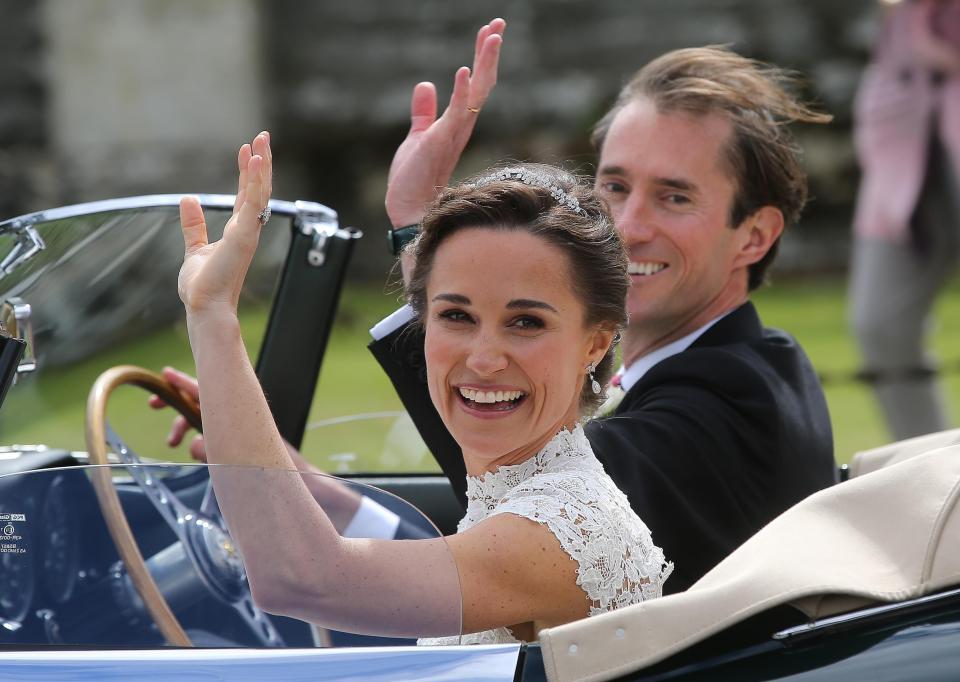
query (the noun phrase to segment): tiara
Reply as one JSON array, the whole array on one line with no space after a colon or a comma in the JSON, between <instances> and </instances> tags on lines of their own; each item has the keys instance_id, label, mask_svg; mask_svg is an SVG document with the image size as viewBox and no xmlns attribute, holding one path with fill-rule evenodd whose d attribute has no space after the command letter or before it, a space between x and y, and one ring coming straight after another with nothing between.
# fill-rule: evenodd
<instances>
[{"instance_id":1,"label":"tiara","mask_svg":"<svg viewBox=\"0 0 960 682\"><path fill-rule=\"evenodd\" d=\"M474 183L474 187L480 187L495 182L509 180L518 180L524 184L547 190L553 199L560 205L584 217L588 217L587 212L580 205L577 199L571 196L563 189L554 183L544 174L527 169L515 167L510 167L502 169L480 179Z\"/></svg>"}]
</instances>

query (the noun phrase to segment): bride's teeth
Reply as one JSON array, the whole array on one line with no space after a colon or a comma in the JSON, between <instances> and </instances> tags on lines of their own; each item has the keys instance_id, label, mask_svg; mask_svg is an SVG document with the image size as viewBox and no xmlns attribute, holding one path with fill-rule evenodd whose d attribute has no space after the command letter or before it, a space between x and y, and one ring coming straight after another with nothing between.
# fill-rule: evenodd
<instances>
[{"instance_id":1,"label":"bride's teeth","mask_svg":"<svg viewBox=\"0 0 960 682\"><path fill-rule=\"evenodd\" d=\"M471 388L461 387L459 390L462 396L468 400L479 403L490 404L498 402L511 401L517 400L523 395L523 391L481 391Z\"/></svg>"}]
</instances>

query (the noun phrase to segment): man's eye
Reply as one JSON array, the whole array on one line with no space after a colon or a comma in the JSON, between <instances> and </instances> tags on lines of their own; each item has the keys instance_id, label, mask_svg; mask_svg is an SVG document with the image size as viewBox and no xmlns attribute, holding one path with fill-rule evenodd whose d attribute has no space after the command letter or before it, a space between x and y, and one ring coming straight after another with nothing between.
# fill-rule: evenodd
<instances>
[{"instance_id":1,"label":"man's eye","mask_svg":"<svg viewBox=\"0 0 960 682\"><path fill-rule=\"evenodd\" d=\"M691 203L690 198L685 195L681 194L672 193L665 196L664 198L667 203L674 205L685 205Z\"/></svg>"},{"instance_id":2,"label":"man's eye","mask_svg":"<svg viewBox=\"0 0 960 682\"><path fill-rule=\"evenodd\" d=\"M627 190L625 184L615 181L607 181L599 183L599 189L603 192L616 194L619 193L625 193Z\"/></svg>"},{"instance_id":3,"label":"man's eye","mask_svg":"<svg viewBox=\"0 0 960 682\"><path fill-rule=\"evenodd\" d=\"M544 322L539 318L532 316L523 316L516 318L511 322L511 326L524 330L542 329L544 326Z\"/></svg>"},{"instance_id":4,"label":"man's eye","mask_svg":"<svg viewBox=\"0 0 960 682\"><path fill-rule=\"evenodd\" d=\"M448 310L442 311L437 314L438 318L451 322L469 322L471 319L467 313L458 309L450 309Z\"/></svg>"}]
</instances>

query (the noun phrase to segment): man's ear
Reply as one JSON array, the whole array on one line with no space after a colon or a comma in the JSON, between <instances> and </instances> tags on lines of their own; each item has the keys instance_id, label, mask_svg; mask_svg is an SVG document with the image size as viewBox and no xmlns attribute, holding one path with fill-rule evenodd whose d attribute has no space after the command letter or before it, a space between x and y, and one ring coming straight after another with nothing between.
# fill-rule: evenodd
<instances>
[{"instance_id":1,"label":"man's ear","mask_svg":"<svg viewBox=\"0 0 960 682\"><path fill-rule=\"evenodd\" d=\"M768 205L760 208L745 219L738 229L742 233L742 238L735 262L735 267L746 267L761 260L767 253L783 232L785 223L782 212L776 207Z\"/></svg>"}]
</instances>

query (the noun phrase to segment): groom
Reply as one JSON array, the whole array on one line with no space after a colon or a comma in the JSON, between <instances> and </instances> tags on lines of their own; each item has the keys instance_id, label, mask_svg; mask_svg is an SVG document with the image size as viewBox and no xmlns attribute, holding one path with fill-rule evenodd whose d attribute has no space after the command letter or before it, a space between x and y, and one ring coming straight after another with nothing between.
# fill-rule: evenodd
<instances>
[{"instance_id":1,"label":"groom","mask_svg":"<svg viewBox=\"0 0 960 682\"><path fill-rule=\"evenodd\" d=\"M830 117L810 111L783 90L784 74L723 49L704 48L673 51L648 64L624 87L613 107L595 126L593 137L599 156L596 185L608 202L629 254L632 286L627 299L630 321L621 341L624 366L618 382L626 394L611 415L590 421L586 429L594 451L676 567L665 592L683 591L775 516L813 492L835 482L831 426L824 397L809 360L794 339L783 332L764 328L749 297L764 281L784 228L796 222L806 198L806 179L786 125L794 121L827 122ZM473 71L460 69L449 108L437 119L434 86L423 82L414 89L411 130L392 164L386 202L396 242L410 237L437 189L447 184L494 80L504 24L499 19L480 30ZM410 314L402 309L373 329L371 349L388 374L426 442L463 500L465 471L459 451L430 402L423 373L423 337L406 332Z\"/></svg>"}]
</instances>

